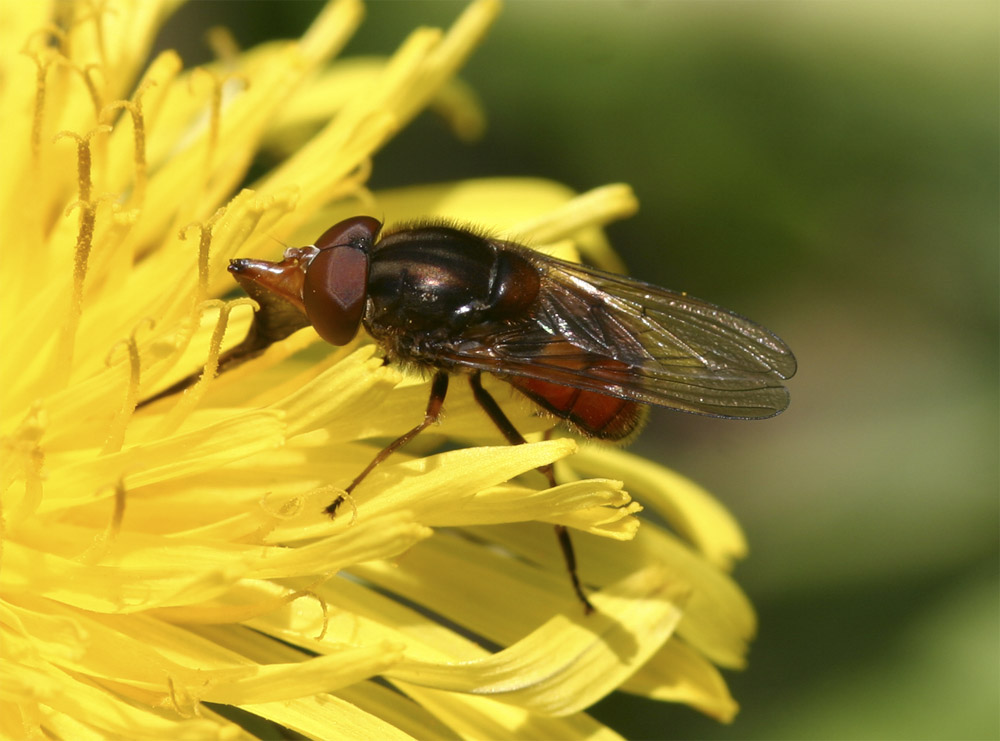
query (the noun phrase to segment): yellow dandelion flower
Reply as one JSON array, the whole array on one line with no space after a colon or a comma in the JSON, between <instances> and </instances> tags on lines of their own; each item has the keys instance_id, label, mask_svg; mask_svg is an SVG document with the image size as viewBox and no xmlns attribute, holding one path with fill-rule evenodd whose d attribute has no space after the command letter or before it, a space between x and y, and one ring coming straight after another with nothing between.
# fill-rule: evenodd
<instances>
[{"instance_id":1,"label":"yellow dandelion flower","mask_svg":"<svg viewBox=\"0 0 1000 741\"><path fill-rule=\"evenodd\" d=\"M363 340L331 352L308 327L233 371L217 374L220 352L245 336L253 309L248 298L220 299L233 285L225 269L229 258L273 255L279 242L304 244L339 217L373 210L399 220L437 215L486 224L552 250L606 251L599 226L636 208L628 188L614 185L579 197L542 180L489 180L374 194L364 189L373 154L418 112L432 104L468 134L480 121L472 96L452 77L498 11L493 0L474 1L447 32L421 28L384 62L330 63L362 18L358 0L331 1L301 40L256 48L216 66L187 70L173 51L145 60L158 26L176 3L168 0L83 0L73 3L4 3L0 9L0 109L5 161L0 180L3 290L0 294L2 489L0 496L0 733L5 737L243 738L250 715L316 738L559 738L615 736L583 711L614 689L691 705L724 721L737 710L716 667L740 667L755 624L751 606L726 572L745 549L737 524L692 482L626 453L537 435L527 445L507 446L462 388L448 399L448 418L373 472L350 515L331 520L322 510L384 442L412 426L426 399L427 382L386 367ZM298 132L309 117L327 122L277 168L238 191L257 149ZM551 524L576 529L580 568L598 612L586 617L568 587ZM204 367L200 380L184 392L138 407L140 402ZM672 529L639 521L622 481ZM539 434L548 423L510 403L517 428ZM534 469L559 461L560 486L545 489ZM446 436L461 444L432 455Z\"/></svg>"}]
</instances>

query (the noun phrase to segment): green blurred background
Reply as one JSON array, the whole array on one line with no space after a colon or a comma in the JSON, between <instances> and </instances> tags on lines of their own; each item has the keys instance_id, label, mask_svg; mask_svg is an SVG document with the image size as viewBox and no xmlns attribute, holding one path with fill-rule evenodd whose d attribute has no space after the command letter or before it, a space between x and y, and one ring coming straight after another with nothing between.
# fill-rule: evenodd
<instances>
[{"instance_id":1,"label":"green blurred background","mask_svg":"<svg viewBox=\"0 0 1000 741\"><path fill-rule=\"evenodd\" d=\"M496 175L541 175L583 190L609 182L630 182L643 204L639 215L608 230L634 275L734 308L776 330L795 349L800 365L789 411L774 420L744 424L659 412L634 448L705 484L733 509L748 532L752 556L736 572L759 611L761 624L747 671L726 675L743 710L730 727L683 708L616 694L593 709L593 714L630 738L726 739L995 739L1000 737L1000 622L998 614L998 23L996 2L512 2L462 75L481 95L490 123L483 141L457 143L440 120L425 114L377 156L374 188ZM202 2L182 8L163 35L192 64L208 59L200 29L227 24L244 47L268 37L299 35L319 8L318 2ZM347 54L389 54L415 25L448 25L464 7L454 2L374 2Z\"/></svg>"}]
</instances>

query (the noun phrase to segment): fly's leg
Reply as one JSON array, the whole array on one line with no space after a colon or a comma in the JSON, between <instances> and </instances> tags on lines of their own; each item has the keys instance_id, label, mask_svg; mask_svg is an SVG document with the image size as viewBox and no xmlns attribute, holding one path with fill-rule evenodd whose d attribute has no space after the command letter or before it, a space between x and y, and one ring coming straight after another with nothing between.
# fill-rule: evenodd
<instances>
[{"instance_id":1,"label":"fly's leg","mask_svg":"<svg viewBox=\"0 0 1000 741\"><path fill-rule=\"evenodd\" d=\"M470 376L470 383L474 397L510 444L517 445L527 442L513 425L490 394L482 387L481 374L477 372ZM595 609L585 595L578 576L574 551L568 530L565 526L556 525L555 530L575 594L582 603L586 614L592 613ZM547 477L551 486L556 486L553 467L550 463L537 469Z\"/></svg>"},{"instance_id":2,"label":"fly's leg","mask_svg":"<svg viewBox=\"0 0 1000 741\"><path fill-rule=\"evenodd\" d=\"M345 494L338 497L324 510L330 517L334 517L339 507L345 499L373 469L389 457L394 452L409 442L430 425L438 420L443 406L448 386L448 374L443 371L438 371L433 378L430 395L424 417L422 422L395 440L379 452L368 465L349 485L345 490Z\"/></svg>"}]
</instances>

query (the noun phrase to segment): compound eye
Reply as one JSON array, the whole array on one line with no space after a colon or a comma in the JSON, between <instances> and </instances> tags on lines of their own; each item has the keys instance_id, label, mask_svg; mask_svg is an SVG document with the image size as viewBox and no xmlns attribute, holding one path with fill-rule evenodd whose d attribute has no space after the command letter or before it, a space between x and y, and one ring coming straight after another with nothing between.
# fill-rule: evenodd
<instances>
[{"instance_id":1,"label":"compound eye","mask_svg":"<svg viewBox=\"0 0 1000 741\"><path fill-rule=\"evenodd\" d=\"M364 249L371 247L382 226L380 222L372 217L364 216L350 218L337 223L326 231L316 240L315 245L319 250L325 250L330 248L350 245Z\"/></svg>"},{"instance_id":2,"label":"compound eye","mask_svg":"<svg viewBox=\"0 0 1000 741\"><path fill-rule=\"evenodd\" d=\"M354 246L342 245L321 249L306 269L302 296L306 315L321 338L334 345L345 345L356 335L361 323L366 295L369 263L368 254L364 249Z\"/></svg>"}]
</instances>

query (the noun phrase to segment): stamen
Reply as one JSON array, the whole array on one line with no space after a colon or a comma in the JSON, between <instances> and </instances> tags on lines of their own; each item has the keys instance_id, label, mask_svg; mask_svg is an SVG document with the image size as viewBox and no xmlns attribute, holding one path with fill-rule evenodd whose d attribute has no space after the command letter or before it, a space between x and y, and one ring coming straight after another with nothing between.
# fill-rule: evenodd
<instances>
[{"instance_id":1,"label":"stamen","mask_svg":"<svg viewBox=\"0 0 1000 741\"><path fill-rule=\"evenodd\" d=\"M147 170L145 130L141 96L148 88L156 84L156 80L144 80L137 89L131 101L118 100L108 104L102 111L102 118L106 117L109 112L122 108L128 111L131 117L133 128L135 173L131 199L133 205L139 207L143 204L148 178Z\"/></svg>"},{"instance_id":2,"label":"stamen","mask_svg":"<svg viewBox=\"0 0 1000 741\"><path fill-rule=\"evenodd\" d=\"M154 615L170 622L179 622L207 625L217 624L227 625L243 623L257 617L271 613L303 597L311 597L319 603L323 618L323 624L315 640L322 640L328 630L330 614L329 606L314 590L335 576L336 571L322 576L303 589L293 591L282 587L284 594L240 604L222 604L216 603L155 608Z\"/></svg>"},{"instance_id":3,"label":"stamen","mask_svg":"<svg viewBox=\"0 0 1000 741\"><path fill-rule=\"evenodd\" d=\"M49 55L44 60L36 53L25 48L21 52L34 61L36 66L36 89L32 115L31 144L32 159L37 164L40 157L40 141L44 118L44 113L47 89L47 72L55 57Z\"/></svg>"},{"instance_id":4,"label":"stamen","mask_svg":"<svg viewBox=\"0 0 1000 741\"><path fill-rule=\"evenodd\" d=\"M142 211L138 208L124 208L115 201L113 194L107 194L99 200L102 204L110 200L111 218L110 226L105 227L102 238L98 240L98 245L105 245L106 249L98 253L104 258L96 264L92 262L88 270L88 277L94 276L106 285L123 285L134 264L134 256L135 242L126 238L129 232L138 221Z\"/></svg>"},{"instance_id":5,"label":"stamen","mask_svg":"<svg viewBox=\"0 0 1000 741\"><path fill-rule=\"evenodd\" d=\"M73 131L64 130L57 133L53 140L54 143L64 138L72 138L77 142L78 170L78 201L89 202L91 198L92 181L91 176L91 157L90 142L97 133L108 133L112 131L110 126L101 124L82 137Z\"/></svg>"},{"instance_id":6,"label":"stamen","mask_svg":"<svg viewBox=\"0 0 1000 741\"><path fill-rule=\"evenodd\" d=\"M256 302L246 297L227 302L215 299L204 302L201 309L219 308L219 316L210 341L208 357L201 375L194 385L185 391L178 402L163 419L154 434L158 436L166 436L178 428L203 397L217 374L222 344L231 310L239 306L248 305L256 308Z\"/></svg>"},{"instance_id":7,"label":"stamen","mask_svg":"<svg viewBox=\"0 0 1000 741\"><path fill-rule=\"evenodd\" d=\"M111 518L103 537L105 544L111 544L117 537L120 531L124 513L126 501L126 491L123 480L119 479L114 488L114 506Z\"/></svg>"},{"instance_id":8,"label":"stamen","mask_svg":"<svg viewBox=\"0 0 1000 741\"><path fill-rule=\"evenodd\" d=\"M259 501L259 506L264 510L267 515L277 520L288 520L297 516L301 513L304 507L303 497L297 496L286 499L284 497L280 498L280 503L277 508L273 507L270 502L271 492L267 492ZM311 492L310 495L314 495L318 492L322 492L330 487L325 486Z\"/></svg>"},{"instance_id":9,"label":"stamen","mask_svg":"<svg viewBox=\"0 0 1000 741\"><path fill-rule=\"evenodd\" d=\"M374 194L368 187L359 185L355 190L353 194L359 205L361 213L373 213L378 211L376 198Z\"/></svg>"},{"instance_id":10,"label":"stamen","mask_svg":"<svg viewBox=\"0 0 1000 741\"><path fill-rule=\"evenodd\" d=\"M140 95L145 95L143 108L145 121L149 127L154 127L159 112L172 87L172 84L184 64L175 50L164 50L151 61L131 98L136 101Z\"/></svg>"},{"instance_id":11,"label":"stamen","mask_svg":"<svg viewBox=\"0 0 1000 741\"><path fill-rule=\"evenodd\" d=\"M226 207L221 207L211 216L207 222L193 222L182 228L178 235L181 240L186 240L188 231L192 229L199 229L199 245L197 262L198 272L198 282L193 309L193 313L198 314L207 299L208 291L210 259L210 249L212 237L212 229L226 211Z\"/></svg>"},{"instance_id":12,"label":"stamen","mask_svg":"<svg viewBox=\"0 0 1000 741\"><path fill-rule=\"evenodd\" d=\"M245 85L249 87L249 81L239 75L234 74L218 75L212 71L203 67L196 67L189 80L189 85L193 86L193 82L197 75L195 73L200 73L210 81L212 86L209 103L209 120L208 135L206 141L206 149L204 171L204 185L206 189L211 179L213 165L221 124L221 111L224 89L227 83L237 79L243 81Z\"/></svg>"},{"instance_id":13,"label":"stamen","mask_svg":"<svg viewBox=\"0 0 1000 741\"><path fill-rule=\"evenodd\" d=\"M283 186L270 193L262 195L257 195L247 189L229 203L228 208L237 207L236 216L232 218L233 231L237 234L243 234L242 241L230 240L232 248L239 246L248 248L246 240L257 229L257 235L266 234L287 214L296 209L300 195L299 189L294 186ZM239 200L244 194L253 198L249 203ZM279 240L282 245L289 246ZM224 253L225 249L219 250Z\"/></svg>"},{"instance_id":14,"label":"stamen","mask_svg":"<svg viewBox=\"0 0 1000 741\"><path fill-rule=\"evenodd\" d=\"M103 17L105 13L111 13L115 12L114 8L109 10L107 7L108 0L85 0L89 8L89 12L79 14L75 21L74 25L83 25L86 21L94 20L95 39L102 66L107 66L107 56L103 23Z\"/></svg>"},{"instance_id":15,"label":"stamen","mask_svg":"<svg viewBox=\"0 0 1000 741\"><path fill-rule=\"evenodd\" d=\"M178 715L183 718L192 718L198 715L198 701L192 697L183 687L178 688L173 681L172 677L168 676L167 681L170 704ZM180 701L182 698L185 702L183 708Z\"/></svg>"},{"instance_id":16,"label":"stamen","mask_svg":"<svg viewBox=\"0 0 1000 741\"><path fill-rule=\"evenodd\" d=\"M114 504L111 517L105 530L94 538L93 543L81 554L75 559L79 562L90 565L100 562L106 555L109 547L117 538L122 524L126 501L126 491L123 479L119 479L114 485L106 485L97 491L98 496L107 489L112 489L114 493Z\"/></svg>"},{"instance_id":17,"label":"stamen","mask_svg":"<svg viewBox=\"0 0 1000 741\"><path fill-rule=\"evenodd\" d=\"M197 391L199 386L208 383L214 378L218 368L222 342L228 323L230 313L233 308L244 305L254 307L258 305L251 299L243 297L227 302L216 300L206 302L206 306L219 305L220 314L210 342L209 354L202 377L196 385L193 390Z\"/></svg>"},{"instance_id":18,"label":"stamen","mask_svg":"<svg viewBox=\"0 0 1000 741\"><path fill-rule=\"evenodd\" d=\"M233 66L240 53L240 48L229 28L224 26L212 26L205 34L206 41L216 59L228 66Z\"/></svg>"},{"instance_id":19,"label":"stamen","mask_svg":"<svg viewBox=\"0 0 1000 741\"><path fill-rule=\"evenodd\" d=\"M129 376L122 405L112 421L101 455L105 455L120 451L123 444L126 430L136 407L139 395L141 359L139 354L136 336L140 329L147 326L151 329L155 327L155 321L149 317L145 317L136 325L128 339L121 340L112 347L105 361L106 365L110 367L113 363L113 357L120 347L126 347L129 364Z\"/></svg>"},{"instance_id":20,"label":"stamen","mask_svg":"<svg viewBox=\"0 0 1000 741\"><path fill-rule=\"evenodd\" d=\"M353 526L357 520L358 516L358 508L352 494L344 489L333 502L338 505L344 501L348 502L352 509L352 516L348 526Z\"/></svg>"},{"instance_id":21,"label":"stamen","mask_svg":"<svg viewBox=\"0 0 1000 741\"><path fill-rule=\"evenodd\" d=\"M79 199L66 208L66 216L78 207L80 212L77 240L74 256L73 283L67 320L63 325L59 342L59 349L53 356L55 376L63 383L68 379L73 359L76 333L82 309L83 290L93 239L96 216L96 203L92 202L91 159L90 141L96 134L110 131L110 126L102 125L92 130L84 137L70 131L60 131L53 141L63 138L72 138L77 142Z\"/></svg>"},{"instance_id":22,"label":"stamen","mask_svg":"<svg viewBox=\"0 0 1000 741\"><path fill-rule=\"evenodd\" d=\"M319 580L305 589L297 591L289 595L286 599L287 602L291 602L297 599L305 597L312 597L319 603L323 618L322 626L318 634L315 636L314 640L320 641L324 639L329 627L329 609L325 600L313 590L321 584L329 580L333 576L328 575Z\"/></svg>"},{"instance_id":23,"label":"stamen","mask_svg":"<svg viewBox=\"0 0 1000 741\"><path fill-rule=\"evenodd\" d=\"M46 117L58 119L58 94L62 87L49 80L48 76L54 62L65 62L64 50L68 43L65 31L54 25L47 25L30 33L20 52L35 63L35 91L31 115L31 124L29 136L30 170L31 183L22 183L23 188L34 195L25 201L26 210L23 215L25 233L41 236L51 228L52 204L42 194L52 190L51 184L44 181L61 175L45 165L46 158L43 153L42 141L46 128ZM28 268L29 256L13 249L8 257L14 274L23 274ZM32 290L27 280L12 289L22 295L30 295ZM56 115L47 112L53 91L57 94Z\"/></svg>"},{"instance_id":24,"label":"stamen","mask_svg":"<svg viewBox=\"0 0 1000 741\"><path fill-rule=\"evenodd\" d=\"M82 310L82 302L83 290L92 243L96 216L96 210L90 202L76 201L67 208L67 215L75 208L79 208L81 212L76 246L74 254L73 284L67 316L67 320L63 325L60 333L59 350L54 356L56 364L56 376L60 378L60 383L65 382L68 378L74 354L76 332Z\"/></svg>"},{"instance_id":25,"label":"stamen","mask_svg":"<svg viewBox=\"0 0 1000 741\"><path fill-rule=\"evenodd\" d=\"M18 476L14 469L16 465L15 461L20 461L20 473L24 480L24 494L9 513L4 525L17 523L33 514L42 500L42 474L45 458L44 451L40 443L47 426L47 417L40 401L36 401L32 405L24 419L11 436L2 438L3 457L5 462L3 484L5 490ZM8 451L14 455L7 455Z\"/></svg>"},{"instance_id":26,"label":"stamen","mask_svg":"<svg viewBox=\"0 0 1000 741\"><path fill-rule=\"evenodd\" d=\"M196 287L189 320L181 323L181 330L176 340L170 343L170 349L161 354L172 355L174 359L167 364L172 366L185 352L199 325L199 314L205 309L208 291L211 241L213 227L225 213L228 206L219 208L207 222L192 222L178 231L178 238L186 241L188 230L198 229L200 234L197 264L198 272L198 283ZM161 429L166 430L165 426L161 425Z\"/></svg>"},{"instance_id":27,"label":"stamen","mask_svg":"<svg viewBox=\"0 0 1000 741\"><path fill-rule=\"evenodd\" d=\"M172 677L168 676L167 677L168 695L173 708L178 715L182 715L182 711L178 702L174 683Z\"/></svg>"},{"instance_id":28,"label":"stamen","mask_svg":"<svg viewBox=\"0 0 1000 741\"><path fill-rule=\"evenodd\" d=\"M67 38L65 30L52 23L48 23L40 27L29 33L21 50L21 53L31 57L35 56L36 52L29 48L34 40L39 37L45 36L56 40L58 49L55 52L61 55L67 56L65 49L67 42ZM43 43L42 48L46 51L53 51L49 43Z\"/></svg>"},{"instance_id":29,"label":"stamen","mask_svg":"<svg viewBox=\"0 0 1000 741\"><path fill-rule=\"evenodd\" d=\"M360 184L366 182L370 179L373 169L372 157L366 157L358 164L354 171L348 174L347 179L352 182Z\"/></svg>"},{"instance_id":30,"label":"stamen","mask_svg":"<svg viewBox=\"0 0 1000 741\"><path fill-rule=\"evenodd\" d=\"M66 60L65 63L80 76L86 88L94 109L95 120L99 120L103 106L101 94L93 79L92 74L95 70L100 72L101 66L93 63L81 67L77 63Z\"/></svg>"},{"instance_id":31,"label":"stamen","mask_svg":"<svg viewBox=\"0 0 1000 741\"><path fill-rule=\"evenodd\" d=\"M316 598L320 605L323 615L323 623L320 632L316 635L315 640L323 640L328 630L329 624L329 612L327 603L319 595L312 592L308 593Z\"/></svg>"},{"instance_id":32,"label":"stamen","mask_svg":"<svg viewBox=\"0 0 1000 741\"><path fill-rule=\"evenodd\" d=\"M303 510L303 502L302 497L296 496L289 499L280 498L280 503L276 508L271 506L270 500L272 492L266 492L259 501L259 505L266 518L253 532L239 538L239 542L261 544L265 543L267 537L283 522L295 517Z\"/></svg>"},{"instance_id":33,"label":"stamen","mask_svg":"<svg viewBox=\"0 0 1000 741\"><path fill-rule=\"evenodd\" d=\"M349 173L336 183L334 188L328 196L331 201L345 199L353 196L363 205L375 205L375 197L365 186L373 171L373 165L371 157L366 157Z\"/></svg>"}]
</instances>

